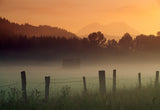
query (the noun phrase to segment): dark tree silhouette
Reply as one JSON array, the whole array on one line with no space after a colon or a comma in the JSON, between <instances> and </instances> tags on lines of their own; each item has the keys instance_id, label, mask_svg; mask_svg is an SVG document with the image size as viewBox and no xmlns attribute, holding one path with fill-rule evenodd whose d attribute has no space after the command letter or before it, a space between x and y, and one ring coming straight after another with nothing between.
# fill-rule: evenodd
<instances>
[{"instance_id":1,"label":"dark tree silhouette","mask_svg":"<svg viewBox=\"0 0 160 110\"><path fill-rule=\"evenodd\" d=\"M158 33L157 31L157 36L160 37L160 30Z\"/></svg>"},{"instance_id":2,"label":"dark tree silhouette","mask_svg":"<svg viewBox=\"0 0 160 110\"><path fill-rule=\"evenodd\" d=\"M94 32L90 34L89 34L88 38L90 43L95 46L104 47L106 42L106 38L104 36L101 32Z\"/></svg>"},{"instance_id":3,"label":"dark tree silhouette","mask_svg":"<svg viewBox=\"0 0 160 110\"><path fill-rule=\"evenodd\" d=\"M108 40L107 45L107 47L112 49L113 48L118 48L119 45L115 39L111 39L113 40Z\"/></svg>"},{"instance_id":4,"label":"dark tree silhouette","mask_svg":"<svg viewBox=\"0 0 160 110\"><path fill-rule=\"evenodd\" d=\"M149 36L145 35L142 34L142 35L137 36L134 40L134 47L136 50L143 51L157 51L157 53L160 47L160 37L157 37L153 35L147 35Z\"/></svg>"},{"instance_id":5,"label":"dark tree silhouette","mask_svg":"<svg viewBox=\"0 0 160 110\"><path fill-rule=\"evenodd\" d=\"M119 40L119 44L122 49L125 49L130 50L132 47L133 41L131 35L129 33L125 33L123 37Z\"/></svg>"}]
</instances>

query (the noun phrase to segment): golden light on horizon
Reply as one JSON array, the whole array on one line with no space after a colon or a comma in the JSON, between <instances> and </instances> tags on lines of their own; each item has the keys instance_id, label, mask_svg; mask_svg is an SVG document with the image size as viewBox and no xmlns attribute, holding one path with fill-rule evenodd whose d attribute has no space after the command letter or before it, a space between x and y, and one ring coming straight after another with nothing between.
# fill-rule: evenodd
<instances>
[{"instance_id":1,"label":"golden light on horizon","mask_svg":"<svg viewBox=\"0 0 160 110\"><path fill-rule=\"evenodd\" d=\"M133 0L135 1L127 0L83 0L79 1L73 0L0 0L0 15L1 17L5 17L11 21L13 22L24 23L28 22L29 23L35 25L48 25L61 27L66 29L72 32L76 33L83 27L89 24L94 23L99 23L103 25L113 22L124 22L128 24L137 30L141 33L148 34L154 34L158 31L160 30L160 20L159 22L160 16L160 0Z\"/></svg>"}]
</instances>

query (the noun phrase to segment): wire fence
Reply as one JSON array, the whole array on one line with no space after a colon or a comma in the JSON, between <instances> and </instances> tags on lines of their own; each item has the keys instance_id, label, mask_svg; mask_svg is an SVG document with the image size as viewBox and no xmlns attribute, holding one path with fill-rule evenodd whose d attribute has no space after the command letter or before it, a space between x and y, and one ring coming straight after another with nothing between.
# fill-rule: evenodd
<instances>
[{"instance_id":1,"label":"wire fence","mask_svg":"<svg viewBox=\"0 0 160 110\"><path fill-rule=\"evenodd\" d=\"M55 95L64 94L62 93L66 90L73 93L76 92L76 93L80 93L88 91L100 91L102 94L102 90L103 92L109 91L116 91L116 89L126 89L135 87L139 87L140 88L148 85L152 85L155 84L155 87L159 82L159 71L156 72L156 77L141 77L141 76L140 72L137 77L116 77L116 70L114 70L113 75L114 76L105 76L105 71L99 71L99 76L77 77L57 78L55 77L53 78L49 76L45 76L44 80L39 80L31 78L26 80L26 75L25 71L22 71L21 74L21 80L16 81L0 82L0 91L4 91L2 90L8 91L13 89L16 88L22 92L22 95L25 100L28 98L26 98L28 93L32 93L35 91L37 92L35 93L40 93L43 98L44 95L46 99L49 95L49 94L53 96Z\"/></svg>"},{"instance_id":2,"label":"wire fence","mask_svg":"<svg viewBox=\"0 0 160 110\"><path fill-rule=\"evenodd\" d=\"M68 86L71 87L72 90L81 91L83 90L83 79L79 77L75 78L59 78L51 79L50 82L50 91L55 91L59 92L64 86ZM127 88L136 87L137 87L138 83L138 82L137 78L117 78L116 81L116 85L117 89ZM29 81L31 80L27 81L27 90L33 90L37 89L44 92L45 85L45 81ZM87 89L90 90L95 90L99 88L99 78L97 77L86 77L86 81ZM4 82L0 83L0 90L10 88L16 88L21 89L21 81L12 81L8 82ZM142 80L142 85L145 86L150 84L154 84L155 83L154 78L148 77L144 77L140 80ZM113 82L113 78L111 77L106 77L106 88L109 90L113 89L112 88Z\"/></svg>"}]
</instances>

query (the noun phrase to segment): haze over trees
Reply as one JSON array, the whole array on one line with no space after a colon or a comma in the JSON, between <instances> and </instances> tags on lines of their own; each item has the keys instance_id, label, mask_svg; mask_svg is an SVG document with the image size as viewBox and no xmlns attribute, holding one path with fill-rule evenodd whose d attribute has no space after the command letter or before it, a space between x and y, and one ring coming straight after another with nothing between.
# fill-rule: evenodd
<instances>
[{"instance_id":1,"label":"haze over trees","mask_svg":"<svg viewBox=\"0 0 160 110\"><path fill-rule=\"evenodd\" d=\"M32 29L44 29L45 31L45 28L24 25L24 26L18 24L12 23L5 19L0 19L0 24L4 24L2 25L4 26L0 25L0 58L3 59L10 59L14 58L19 59L42 59L46 60L53 59L57 59L65 57L74 57L85 58L89 57L89 58L93 57L102 58L109 58L110 56L114 57L125 56L139 56L143 54L149 53L154 54L160 54L160 35L158 31L156 35L142 35L144 34L139 35L134 38L129 34L131 33L126 33L121 37L119 41L118 41L114 39L107 39L102 32L94 32L89 34L88 37L82 38L80 38L73 34L62 29L54 28L53 30L59 31L56 33L53 32L52 36L48 35L44 35L39 30L37 35L37 36L30 36L33 34L25 34L23 32L27 30L28 30L27 26L28 27ZM16 34L16 30L19 30L19 34L17 34L18 32ZM21 31L22 29L24 31L22 32ZM58 37L57 33L59 33ZM63 32L62 34L60 33ZM41 36L40 33L42 34ZM40 35L39 37L38 34Z\"/></svg>"}]
</instances>

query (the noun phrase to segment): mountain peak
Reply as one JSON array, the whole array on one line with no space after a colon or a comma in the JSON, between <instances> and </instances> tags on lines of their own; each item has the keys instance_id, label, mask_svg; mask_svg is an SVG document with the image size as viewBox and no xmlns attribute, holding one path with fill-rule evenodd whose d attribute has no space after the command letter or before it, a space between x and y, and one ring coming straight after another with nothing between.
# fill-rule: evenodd
<instances>
[{"instance_id":1,"label":"mountain peak","mask_svg":"<svg viewBox=\"0 0 160 110\"><path fill-rule=\"evenodd\" d=\"M88 25L84 27L80 30L79 29L78 35L81 36L87 35L93 32L101 31L104 35L108 35L105 37L111 36L116 39L119 37L119 38L125 34L127 32L134 36L139 34L139 31L138 31L127 24L128 23L122 22L113 22L111 23L110 23L106 25L101 25L97 23L93 23ZM113 37L114 36L116 37Z\"/></svg>"}]
</instances>

